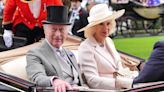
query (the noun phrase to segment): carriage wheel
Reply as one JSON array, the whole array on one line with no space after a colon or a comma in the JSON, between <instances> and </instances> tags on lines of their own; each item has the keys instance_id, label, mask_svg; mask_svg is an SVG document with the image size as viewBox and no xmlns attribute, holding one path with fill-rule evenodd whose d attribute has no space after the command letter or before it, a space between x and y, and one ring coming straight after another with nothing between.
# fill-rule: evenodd
<instances>
[{"instance_id":1,"label":"carriage wheel","mask_svg":"<svg viewBox=\"0 0 164 92\"><path fill-rule=\"evenodd\" d=\"M126 37L131 36L129 37L134 37L136 32L135 31L136 27L136 23L134 18L130 16L125 16L127 17L122 17L120 21L121 21L120 29L121 33L122 36Z\"/></svg>"},{"instance_id":2,"label":"carriage wheel","mask_svg":"<svg viewBox=\"0 0 164 92\"><path fill-rule=\"evenodd\" d=\"M159 19L151 20L147 20L143 22L144 24L143 23L144 27L144 28L146 32L147 33L148 33L153 36L156 35L157 35L162 32L163 28L163 23L164 19L162 18L157 18Z\"/></svg>"}]
</instances>

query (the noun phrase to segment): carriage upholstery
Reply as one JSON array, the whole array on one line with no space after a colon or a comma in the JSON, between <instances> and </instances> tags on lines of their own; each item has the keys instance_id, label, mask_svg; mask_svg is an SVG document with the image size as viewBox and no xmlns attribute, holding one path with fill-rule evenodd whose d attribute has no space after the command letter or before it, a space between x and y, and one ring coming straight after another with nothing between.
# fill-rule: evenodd
<instances>
[{"instance_id":1,"label":"carriage upholstery","mask_svg":"<svg viewBox=\"0 0 164 92\"><path fill-rule=\"evenodd\" d=\"M15 76L23 79L28 80L25 68L26 64L26 57L25 56L21 56L7 63L1 65L1 70L5 73L7 73Z\"/></svg>"}]
</instances>

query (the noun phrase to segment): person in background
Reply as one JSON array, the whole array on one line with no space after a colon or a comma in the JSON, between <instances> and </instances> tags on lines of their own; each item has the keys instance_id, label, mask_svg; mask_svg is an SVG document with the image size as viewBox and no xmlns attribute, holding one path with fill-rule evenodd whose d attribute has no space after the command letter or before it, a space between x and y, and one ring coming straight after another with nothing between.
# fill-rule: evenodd
<instances>
[{"instance_id":1,"label":"person in background","mask_svg":"<svg viewBox=\"0 0 164 92\"><path fill-rule=\"evenodd\" d=\"M63 4L64 5L68 7L68 11L70 9L71 5L71 1L69 0L62 0Z\"/></svg>"},{"instance_id":2,"label":"person in background","mask_svg":"<svg viewBox=\"0 0 164 92\"><path fill-rule=\"evenodd\" d=\"M4 5L4 1L2 0L0 0L0 18L2 18L3 14Z\"/></svg>"},{"instance_id":3,"label":"person in background","mask_svg":"<svg viewBox=\"0 0 164 92\"><path fill-rule=\"evenodd\" d=\"M88 12L89 12L92 7L97 4L99 4L97 2L93 1L88 1L86 5L86 8Z\"/></svg>"},{"instance_id":4,"label":"person in background","mask_svg":"<svg viewBox=\"0 0 164 92\"><path fill-rule=\"evenodd\" d=\"M35 83L39 86L48 87L52 86L54 88L55 92L66 92L66 90L76 90L78 89L77 86L82 86L83 82L82 77L81 79L81 74L78 68L77 62L73 53L69 50L62 47L62 45L64 42L66 40L70 24L72 24L68 22L68 8L65 6L48 6L47 9L47 20L42 21L45 34L45 39L40 46L37 47L28 51L26 59L27 59L27 64L26 68L27 74L30 80Z\"/></svg>"},{"instance_id":5,"label":"person in background","mask_svg":"<svg viewBox=\"0 0 164 92\"><path fill-rule=\"evenodd\" d=\"M151 55L141 71L140 70L139 76L138 76L134 79L133 84L141 83L154 82L160 81L164 81L164 57L163 58L164 54L164 41L159 41L155 43L153 50L151 54Z\"/></svg>"},{"instance_id":6,"label":"person in background","mask_svg":"<svg viewBox=\"0 0 164 92\"><path fill-rule=\"evenodd\" d=\"M40 40L40 39L44 37L44 33L41 21L45 19L46 19L46 6L48 5L52 5L56 4L63 5L62 1L60 0L6 0L4 9L3 22L2 22L4 29L3 37L6 47L10 48L13 44L13 36L23 37L27 38L27 45L35 42Z\"/></svg>"},{"instance_id":7,"label":"person in background","mask_svg":"<svg viewBox=\"0 0 164 92\"><path fill-rule=\"evenodd\" d=\"M81 7L81 4L82 0L71 0L71 6L69 16L70 16L70 20L68 20L72 23L71 28L71 32L72 34L80 37L85 38L84 36L84 32L79 32L79 33L76 31L82 28L88 24L87 17L88 17L88 13L85 9Z\"/></svg>"},{"instance_id":8,"label":"person in background","mask_svg":"<svg viewBox=\"0 0 164 92\"><path fill-rule=\"evenodd\" d=\"M86 8L89 13L90 10L94 5L103 3L109 5L110 0L109 1L107 0L88 0L87 5L86 3Z\"/></svg>"},{"instance_id":9,"label":"person in background","mask_svg":"<svg viewBox=\"0 0 164 92\"><path fill-rule=\"evenodd\" d=\"M79 55L78 57L81 71L85 78L87 83L90 88L103 89L107 89L109 90L114 89L131 88L133 80L133 78L137 76L138 75L138 71L132 71L131 72L129 68L124 68L122 64L121 58L115 47L113 42L111 38L109 38L109 35L115 31L115 27L116 23L115 20L120 17L124 14L125 10L113 11L108 8L107 4L97 4L91 8L88 19L89 23L87 26L79 30L78 32L83 31L84 31L86 39L86 40L81 43L79 49L78 48Z\"/></svg>"}]
</instances>

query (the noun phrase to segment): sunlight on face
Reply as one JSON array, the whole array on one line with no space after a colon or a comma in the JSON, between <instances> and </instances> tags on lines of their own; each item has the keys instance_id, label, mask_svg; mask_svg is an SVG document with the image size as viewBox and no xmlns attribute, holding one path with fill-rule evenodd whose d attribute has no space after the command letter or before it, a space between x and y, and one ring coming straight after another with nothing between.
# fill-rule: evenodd
<instances>
[{"instance_id":1,"label":"sunlight on face","mask_svg":"<svg viewBox=\"0 0 164 92\"><path fill-rule=\"evenodd\" d=\"M45 35L45 36L50 43L52 45L57 48L58 48L63 44L65 39L66 39L67 35L68 31L67 33L68 27L67 25L63 25L51 24L46 24L48 25L44 25Z\"/></svg>"},{"instance_id":2,"label":"sunlight on face","mask_svg":"<svg viewBox=\"0 0 164 92\"><path fill-rule=\"evenodd\" d=\"M107 21L101 23L97 25L96 24L96 28L95 31L96 29L95 35L94 35L96 39L100 40L104 40L105 38L109 36L109 31L110 31L112 26L111 22Z\"/></svg>"}]
</instances>

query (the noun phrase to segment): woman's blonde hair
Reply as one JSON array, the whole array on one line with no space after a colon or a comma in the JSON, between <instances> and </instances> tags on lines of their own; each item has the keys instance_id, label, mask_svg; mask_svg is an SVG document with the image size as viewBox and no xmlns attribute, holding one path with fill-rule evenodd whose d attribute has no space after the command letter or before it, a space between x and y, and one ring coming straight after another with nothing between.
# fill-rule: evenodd
<instances>
[{"instance_id":1,"label":"woman's blonde hair","mask_svg":"<svg viewBox=\"0 0 164 92\"><path fill-rule=\"evenodd\" d=\"M94 35L96 31L96 27L94 27L100 24L98 24L96 25L91 27L84 31L85 33L84 34L86 38L94 37L92 36ZM116 30L116 21L114 20L109 20L112 26L112 27L109 32L108 36L115 32Z\"/></svg>"}]
</instances>

